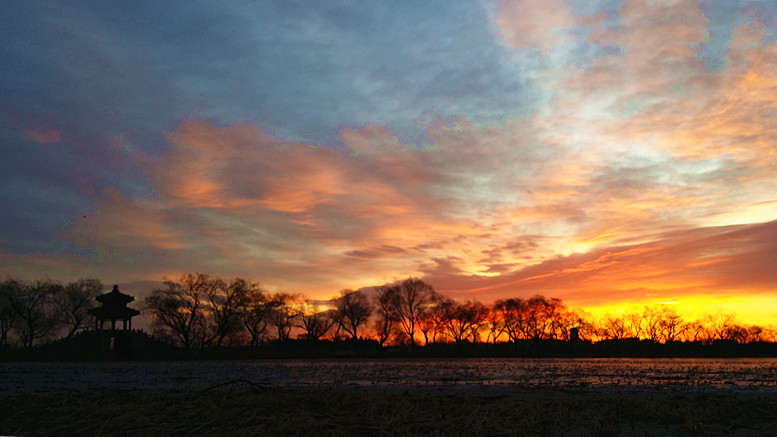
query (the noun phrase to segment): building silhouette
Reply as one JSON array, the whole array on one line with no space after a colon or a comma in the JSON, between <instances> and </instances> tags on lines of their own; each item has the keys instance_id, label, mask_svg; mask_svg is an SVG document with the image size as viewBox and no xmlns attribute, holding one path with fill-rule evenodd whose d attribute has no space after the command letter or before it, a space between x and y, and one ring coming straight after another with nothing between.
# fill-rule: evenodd
<instances>
[{"instance_id":1,"label":"building silhouette","mask_svg":"<svg viewBox=\"0 0 777 437\"><path fill-rule=\"evenodd\" d=\"M116 321L119 320L123 322L122 327L123 330L131 330L131 318L140 314L140 311L127 307L127 304L134 301L134 297L120 292L118 289L118 285L114 285L112 291L96 297L96 300L102 304L100 307L90 309L89 313L95 316L96 321L95 326L95 330L102 330L106 321L111 321L111 331L116 331Z\"/></svg>"}]
</instances>

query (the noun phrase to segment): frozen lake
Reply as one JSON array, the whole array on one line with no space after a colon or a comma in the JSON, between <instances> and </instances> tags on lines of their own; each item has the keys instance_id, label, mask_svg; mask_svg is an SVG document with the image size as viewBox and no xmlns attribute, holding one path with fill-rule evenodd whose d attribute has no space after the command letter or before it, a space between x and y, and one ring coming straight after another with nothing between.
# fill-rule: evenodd
<instances>
[{"instance_id":1,"label":"frozen lake","mask_svg":"<svg viewBox=\"0 0 777 437\"><path fill-rule=\"evenodd\" d=\"M551 359L500 358L496 359L396 359L196 361L142 362L0 362L0 394L27 393L41 391L106 389L154 391L245 390L259 386L298 389L308 389L455 390L503 391L536 388L567 390L619 391L668 390L707 392L724 391L777 393L777 358L757 359Z\"/></svg>"}]
</instances>

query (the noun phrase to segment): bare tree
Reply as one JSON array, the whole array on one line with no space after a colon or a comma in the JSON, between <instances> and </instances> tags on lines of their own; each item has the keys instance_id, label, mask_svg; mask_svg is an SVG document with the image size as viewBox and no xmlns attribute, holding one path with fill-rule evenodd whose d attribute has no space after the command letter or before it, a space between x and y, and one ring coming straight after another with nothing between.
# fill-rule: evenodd
<instances>
[{"instance_id":1,"label":"bare tree","mask_svg":"<svg viewBox=\"0 0 777 437\"><path fill-rule=\"evenodd\" d=\"M10 306L17 316L19 323L15 324L15 329L24 347L32 348L36 342L43 341L50 339L62 322L53 309L52 301L53 297L61 287L59 283L46 279L26 283L14 281L8 283L7 288Z\"/></svg>"},{"instance_id":2,"label":"bare tree","mask_svg":"<svg viewBox=\"0 0 777 437\"><path fill-rule=\"evenodd\" d=\"M736 326L736 320L733 314L728 314L714 313L706 316L703 321L709 332L708 341L713 341L717 339L725 340L732 339L733 327Z\"/></svg>"},{"instance_id":3,"label":"bare tree","mask_svg":"<svg viewBox=\"0 0 777 437\"><path fill-rule=\"evenodd\" d=\"M283 341L288 340L295 321L300 314L297 308L300 300L300 296L286 293L277 293L272 296L270 304L269 320L270 324L276 328L277 339Z\"/></svg>"},{"instance_id":4,"label":"bare tree","mask_svg":"<svg viewBox=\"0 0 777 437\"><path fill-rule=\"evenodd\" d=\"M571 341L571 330L577 327L578 337L579 338L582 325L585 323L582 315L576 310L567 308L561 304L561 308L554 314L553 328L555 333L553 338L558 338L565 341Z\"/></svg>"},{"instance_id":5,"label":"bare tree","mask_svg":"<svg viewBox=\"0 0 777 437\"><path fill-rule=\"evenodd\" d=\"M13 299L19 287L18 282L12 279L8 279L0 283L0 347L6 346L9 342L10 334L15 327L19 318L17 313L12 306Z\"/></svg>"},{"instance_id":6,"label":"bare tree","mask_svg":"<svg viewBox=\"0 0 777 437\"><path fill-rule=\"evenodd\" d=\"M212 338L215 342L215 346L221 346L225 339L236 334L241 330L243 317L253 294L260 289L259 285L241 278L235 278L229 283L217 278L213 278L211 286L205 288L205 293L208 299L208 307L210 314L211 325L210 329Z\"/></svg>"},{"instance_id":7,"label":"bare tree","mask_svg":"<svg viewBox=\"0 0 777 437\"><path fill-rule=\"evenodd\" d=\"M526 301L523 308L524 332L525 338L534 340L550 338L551 319L550 315L552 310L552 305L544 296L536 295Z\"/></svg>"},{"instance_id":8,"label":"bare tree","mask_svg":"<svg viewBox=\"0 0 777 437\"><path fill-rule=\"evenodd\" d=\"M521 334L524 331L523 324L524 301L519 298L510 298L503 300L497 300L494 305L494 308L498 315L504 325L504 329L511 341L515 342L520 338Z\"/></svg>"},{"instance_id":9,"label":"bare tree","mask_svg":"<svg viewBox=\"0 0 777 437\"><path fill-rule=\"evenodd\" d=\"M764 327L761 336L763 339L763 341L770 342L777 342L777 328L771 325Z\"/></svg>"},{"instance_id":10,"label":"bare tree","mask_svg":"<svg viewBox=\"0 0 777 437\"><path fill-rule=\"evenodd\" d=\"M54 303L56 310L60 313L64 325L67 330L66 338L70 338L77 332L87 326L86 322L91 316L88 311L96 306L96 302L95 298L101 294L104 285L97 279L91 278L85 278L67 284L63 287L59 288L57 293L54 296Z\"/></svg>"},{"instance_id":11,"label":"bare tree","mask_svg":"<svg viewBox=\"0 0 777 437\"><path fill-rule=\"evenodd\" d=\"M186 349L206 346L208 323L206 317L206 298L214 285L209 275L205 274L185 274L178 281L164 280L165 287L154 289L151 294L145 298L146 307L153 316L153 325L154 333L160 337L179 343Z\"/></svg>"},{"instance_id":12,"label":"bare tree","mask_svg":"<svg viewBox=\"0 0 777 437\"><path fill-rule=\"evenodd\" d=\"M666 343L675 341L683 336L685 330L688 329L688 325L684 323L681 315L676 312L673 308L665 308L662 309L662 318L660 325L662 333L661 336L663 342Z\"/></svg>"},{"instance_id":13,"label":"bare tree","mask_svg":"<svg viewBox=\"0 0 777 437\"><path fill-rule=\"evenodd\" d=\"M335 317L340 327L354 339L358 338L358 327L366 325L373 310L368 298L362 291L355 291L346 289L340 292L340 297L335 300Z\"/></svg>"},{"instance_id":14,"label":"bare tree","mask_svg":"<svg viewBox=\"0 0 777 437\"><path fill-rule=\"evenodd\" d=\"M450 299L446 299L440 305L444 315L443 322L447 333L453 338L456 343L460 343L469 337L474 342L478 340L478 330L485 321L487 314L487 308L482 304L476 301L468 301L462 304Z\"/></svg>"},{"instance_id":15,"label":"bare tree","mask_svg":"<svg viewBox=\"0 0 777 437\"><path fill-rule=\"evenodd\" d=\"M749 343L762 342L766 342L768 337L767 330L760 326L754 325L747 328L746 329L747 334L746 335L745 342Z\"/></svg>"},{"instance_id":16,"label":"bare tree","mask_svg":"<svg viewBox=\"0 0 777 437\"><path fill-rule=\"evenodd\" d=\"M641 320L641 316L635 316L634 314L618 315L619 316L607 315L602 319L601 318L598 334L602 339L622 339L634 337L638 335L638 328L635 330L635 323L639 324Z\"/></svg>"},{"instance_id":17,"label":"bare tree","mask_svg":"<svg viewBox=\"0 0 777 437\"><path fill-rule=\"evenodd\" d=\"M555 298L551 298L546 300L545 314L547 321L547 337L551 339L559 339L569 341L569 329L575 325L575 314L567 309L562 300Z\"/></svg>"},{"instance_id":18,"label":"bare tree","mask_svg":"<svg viewBox=\"0 0 777 437\"><path fill-rule=\"evenodd\" d=\"M597 333L599 337L605 340L610 340L626 338L628 334L627 324L623 317L618 317L611 314L606 314L599 322L599 326Z\"/></svg>"},{"instance_id":19,"label":"bare tree","mask_svg":"<svg viewBox=\"0 0 777 437\"><path fill-rule=\"evenodd\" d=\"M639 338L647 338L648 336L645 330L646 325L644 319L644 314L637 311L631 311L623 316L626 324L625 326L629 329L629 333L628 337Z\"/></svg>"},{"instance_id":20,"label":"bare tree","mask_svg":"<svg viewBox=\"0 0 777 437\"><path fill-rule=\"evenodd\" d=\"M418 326L419 319L424 312L427 311L436 293L432 286L419 279L413 278L409 278L398 285L391 287L389 291L391 308L396 316L396 319L404 331L408 336L412 345L416 344L415 336Z\"/></svg>"},{"instance_id":21,"label":"bare tree","mask_svg":"<svg viewBox=\"0 0 777 437\"><path fill-rule=\"evenodd\" d=\"M707 331L707 327L700 321L694 321L686 324L685 328L683 332L685 339L691 341L707 341L708 335Z\"/></svg>"},{"instance_id":22,"label":"bare tree","mask_svg":"<svg viewBox=\"0 0 777 437\"><path fill-rule=\"evenodd\" d=\"M244 310L243 317L243 324L249 335L249 342L250 346L257 346L264 341L270 324L270 316L274 303L273 304L259 288L250 292L248 297L247 304Z\"/></svg>"},{"instance_id":23,"label":"bare tree","mask_svg":"<svg viewBox=\"0 0 777 437\"><path fill-rule=\"evenodd\" d=\"M647 339L654 342L659 342L661 337L663 315L661 310L659 308L651 307L645 307L641 315L641 321L640 326L642 326L642 332L644 332L646 340Z\"/></svg>"},{"instance_id":24,"label":"bare tree","mask_svg":"<svg viewBox=\"0 0 777 437\"><path fill-rule=\"evenodd\" d=\"M592 317L587 313L579 309L576 313L576 321L575 325L578 329L578 335L581 340L592 341L600 339L597 326L592 320Z\"/></svg>"},{"instance_id":25,"label":"bare tree","mask_svg":"<svg viewBox=\"0 0 777 437\"><path fill-rule=\"evenodd\" d=\"M496 304L495 304L488 308L488 313L486 317L485 324L488 330L488 336L486 342L490 341L495 344L505 331L505 324L500 313L496 308Z\"/></svg>"},{"instance_id":26,"label":"bare tree","mask_svg":"<svg viewBox=\"0 0 777 437\"><path fill-rule=\"evenodd\" d=\"M336 310L332 309L322 310L315 305L306 305L304 309L299 313L299 317L301 326L305 331L305 338L316 341L327 334L336 323Z\"/></svg>"},{"instance_id":27,"label":"bare tree","mask_svg":"<svg viewBox=\"0 0 777 437\"><path fill-rule=\"evenodd\" d=\"M377 336L380 345L383 346L391 337L394 330L394 326L396 322L397 316L393 309L392 303L393 287L385 286L375 288L376 293L374 299L376 317L373 324L373 330Z\"/></svg>"},{"instance_id":28,"label":"bare tree","mask_svg":"<svg viewBox=\"0 0 777 437\"><path fill-rule=\"evenodd\" d=\"M440 336L445 334L445 328L444 324L445 316L444 310L440 305L447 299L439 294L435 293L427 310L421 313L418 320L418 327L424 337L424 344L437 343Z\"/></svg>"}]
</instances>

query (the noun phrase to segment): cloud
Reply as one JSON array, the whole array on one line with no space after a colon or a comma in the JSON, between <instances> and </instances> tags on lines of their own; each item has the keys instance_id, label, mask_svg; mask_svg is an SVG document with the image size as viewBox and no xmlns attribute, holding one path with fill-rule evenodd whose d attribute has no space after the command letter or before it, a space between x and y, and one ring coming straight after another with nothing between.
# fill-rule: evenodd
<instances>
[{"instance_id":1,"label":"cloud","mask_svg":"<svg viewBox=\"0 0 777 437\"><path fill-rule=\"evenodd\" d=\"M408 250L398 247L385 245L380 247L372 249L362 250L354 250L346 253L343 255L352 257L372 259L381 257L387 254L393 255L394 254L399 254L404 255L408 253Z\"/></svg>"},{"instance_id":2,"label":"cloud","mask_svg":"<svg viewBox=\"0 0 777 437\"><path fill-rule=\"evenodd\" d=\"M568 211L544 206L526 206L526 210L547 210L534 221L503 215L507 207L526 195L514 190L527 190L544 179L533 179L551 157L534 149L534 139L516 140L515 131L530 132L531 123L522 121L498 128L480 129L461 119L455 123L431 123L427 131L435 146L423 149L404 146L383 127L375 125L343 130L344 149L338 150L273 139L257 126L245 124L217 127L205 122L186 122L169 137L170 151L148 168L156 196L126 198L113 189L105 192L99 204L99 213L84 220L72 234L73 241L97 253L99 259L109 259L137 270L166 264L166 272L205 271L249 272L262 265L270 283L296 287L296 291L337 287L346 267L355 280L373 281L376 276L392 279L425 271L429 259L446 259L455 253L466 272L488 274L533 263L557 249L552 245L536 247L531 257L514 255L514 245L497 254L505 238L518 242L539 223L551 216L565 222ZM130 253L121 261L109 255ZM498 165L514 162L513 168Z\"/></svg>"},{"instance_id":3,"label":"cloud","mask_svg":"<svg viewBox=\"0 0 777 437\"><path fill-rule=\"evenodd\" d=\"M462 274L451 269L430 271L426 278L440 290L458 297L476 297L484 301L490 301L504 296L527 297L537 294L561 298L573 307L594 307L608 304L630 302L637 305L664 300L691 302L700 295L712 298L732 297L746 300L753 296L767 296L773 294L773 286L777 281L777 273L773 268L772 254L777 250L777 221L767 223L759 224L687 229L665 233L647 243L604 246L588 252L552 258L527 268L487 279Z\"/></svg>"},{"instance_id":4,"label":"cloud","mask_svg":"<svg viewBox=\"0 0 777 437\"><path fill-rule=\"evenodd\" d=\"M764 38L763 25L756 21L737 26L726 56L725 68L710 71L699 56L699 48L707 39L708 20L697 2L685 1L661 2L627 1L620 7L618 26L596 27L585 37L590 43L617 48L617 52L599 56L582 65L574 65L548 73L553 79L547 85L555 91L550 110L532 116L538 144L553 145L554 160L543 164L543 181L531 183L532 207L511 208L512 216L551 218L565 216L591 236L627 229L634 233L649 232L651 227L764 222L775 218L765 210L771 199L766 195L777 182L773 147L775 132L769 117L774 111L774 72L772 68L775 44Z\"/></svg>"},{"instance_id":5,"label":"cloud","mask_svg":"<svg viewBox=\"0 0 777 437\"><path fill-rule=\"evenodd\" d=\"M476 238L483 233L470 219L450 217L456 201L435 191L451 177L445 169L435 167L428 151L403 147L393 153L357 153L361 141L398 143L384 129L368 125L363 131L346 130L343 134L347 149L338 150L273 139L256 126L244 124L218 128L204 122L187 122L169 137L171 151L148 168L156 195L128 198L113 189L103 192L97 213L84 219L71 234L72 241L95 252L94 259L121 264L129 269L159 271L155 266L164 265L168 274L192 270L267 275L270 283L303 291L309 286L322 290L342 281L344 265L354 269L347 274L359 278L412 273L432 248L450 248L459 236Z\"/></svg>"},{"instance_id":6,"label":"cloud","mask_svg":"<svg viewBox=\"0 0 777 437\"><path fill-rule=\"evenodd\" d=\"M598 95L583 96L572 91L591 76L616 75L621 67L595 63L591 71L576 71L560 82L554 105L566 109L568 118L542 113L490 127L478 127L464 119L431 121L426 126L430 147L406 146L384 126L373 124L340 130L344 148L339 150L272 138L258 126L244 123L220 128L206 122L185 122L168 138L171 150L150 168L150 178L159 197L165 227L175 231L186 248L207 248L222 261L198 260L202 264L214 267L264 265L278 284L291 285L305 275L302 286L325 287L343 279L331 269L352 268L354 280L374 281L375 275L392 280L401 275L425 273L444 282L443 271L468 277L460 283L478 290L498 276L504 278L583 249L594 251L616 241L652 241L671 229L690 229L712 214L720 214L720 187L747 175L752 167L733 158L687 156L661 144L640 142L636 129L614 130L617 123L632 127L661 111L663 107L643 109L628 119L604 106L600 124L593 125L585 111L572 111ZM713 96L726 95L727 87L738 82L704 82ZM641 94L635 83L606 91L621 97ZM696 63L690 51L674 48L669 51ZM665 26L693 26L669 20ZM679 17L697 17L690 8ZM690 97L707 95L698 91Z\"/></svg>"},{"instance_id":7,"label":"cloud","mask_svg":"<svg viewBox=\"0 0 777 437\"><path fill-rule=\"evenodd\" d=\"M115 189L106 189L101 194L100 209L97 213L85 216L80 222L72 235L76 242L85 247L93 246L96 241L90 239L96 237L106 246L110 244L120 245L124 249L134 248L139 251L148 250L176 250L184 247L177 232L164 223L164 214L154 203L152 199L130 199L123 196Z\"/></svg>"},{"instance_id":8,"label":"cloud","mask_svg":"<svg viewBox=\"0 0 777 437\"><path fill-rule=\"evenodd\" d=\"M24 134L41 143L59 143L62 139L62 132L61 130L45 127L36 127L38 128L25 129Z\"/></svg>"},{"instance_id":9,"label":"cloud","mask_svg":"<svg viewBox=\"0 0 777 437\"><path fill-rule=\"evenodd\" d=\"M471 6L444 7L445 22L427 19L437 10L433 4L409 18L405 9L391 9L379 17L370 10L326 5L300 12L288 7L247 10L233 17L226 11L189 11L176 29L191 30L200 19L213 23L200 36L173 44L156 38L170 20L155 20L145 38L111 48L128 35L120 27L100 31L100 17L117 17L110 6L90 16L81 32L75 11L58 21L67 54L93 42L96 59L105 60L109 69L94 61L84 67L55 61L64 55L49 48L39 54L55 67L35 80L44 91L63 88L52 107L61 130L0 131L14 148L3 150L7 203L19 206L2 221L16 230L33 228L32 211L64 223L35 241L50 241L75 224L64 240L78 251L71 264L107 272L129 282L194 271L258 279L270 288L328 298L336 290L424 275L435 287L461 297L475 296L487 301L504 295L539 292L589 306L610 298L640 300L647 294L758 293L772 279L763 260L773 241L773 224L777 183L774 118L777 56L774 41L758 18L734 29L720 69L710 69L700 52L710 45L710 15L698 1L624 1L617 12L606 1L591 7L559 0L543 2L500 2L491 24L482 10L470 21ZM7 264L22 270L22 258L11 260L31 231L4 243ZM37 126L52 117L28 108L12 122L17 126ZM80 75L104 78L87 97L76 96L74 81ZM73 214L62 204L77 204L65 195L73 189L93 204ZM67 262L31 254L31 261L67 272ZM72 114L60 109L72 103L80 109ZM48 30L40 41L53 41Z\"/></svg>"},{"instance_id":10,"label":"cloud","mask_svg":"<svg viewBox=\"0 0 777 437\"><path fill-rule=\"evenodd\" d=\"M514 49L531 48L537 48L544 52L552 50L554 46L561 44L572 39L568 32L577 25L569 4L566 0L550 0L539 2L505 1L500 4L495 20L500 35L506 44Z\"/></svg>"}]
</instances>

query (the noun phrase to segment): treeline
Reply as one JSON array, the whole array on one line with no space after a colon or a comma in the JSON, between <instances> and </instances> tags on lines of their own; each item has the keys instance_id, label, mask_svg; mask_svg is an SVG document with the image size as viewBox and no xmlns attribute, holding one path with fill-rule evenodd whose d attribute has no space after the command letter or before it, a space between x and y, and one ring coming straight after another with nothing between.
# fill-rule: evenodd
<instances>
[{"instance_id":1,"label":"treeline","mask_svg":"<svg viewBox=\"0 0 777 437\"><path fill-rule=\"evenodd\" d=\"M532 340L577 340L589 342L635 338L661 343L700 341L707 345L717 340L727 340L739 343L777 342L777 330L770 327L740 325L733 315L714 314L699 320L687 321L670 306L646 307L641 311L595 318L581 311L569 308L559 299L541 297L500 299L489 306L475 300L458 301L436 292L432 286L417 278L409 278L397 284L377 287L370 293L346 289L329 301L317 301L286 293L268 293L257 284L240 278L227 280L204 274L187 274L175 281L167 280L164 287L155 290L145 300L146 308L153 316L153 330L155 335L186 348L204 348L212 346L256 346L270 342L294 338L311 340L372 338L382 345L427 345L449 343L499 343Z\"/></svg>"},{"instance_id":2,"label":"treeline","mask_svg":"<svg viewBox=\"0 0 777 437\"><path fill-rule=\"evenodd\" d=\"M17 345L28 348L59 338L69 338L78 332L92 326L93 320L88 311L96 305L95 298L103 291L103 285L98 279L88 278L64 284L48 279L44 279L28 282L12 279L7 279L0 282L0 346Z\"/></svg>"},{"instance_id":3,"label":"treeline","mask_svg":"<svg viewBox=\"0 0 777 437\"><path fill-rule=\"evenodd\" d=\"M203 349L224 346L257 346L293 339L321 340L372 339L382 346L408 345L514 343L537 340L580 341L593 343L605 340L641 339L655 343L700 342L707 344L722 340L740 343L777 342L777 330L771 327L741 325L733 315L713 314L698 320L687 321L670 306L646 307L639 311L596 318L582 311L567 307L560 299L541 297L500 299L489 306L475 300L459 301L436 292L432 286L417 278L409 278L396 284L377 287L369 291L343 289L337 297L324 301L316 301L297 294L267 292L259 284L242 278L224 279L210 274L185 274L176 280L167 279L145 298L140 309L151 318L152 333L156 337L185 349ZM83 279L65 284L46 279L30 282L8 279L0 283L0 346L19 345L28 348L58 338L68 338L80 331L90 329L94 322L88 310L96 306L95 297L103 292L103 285L97 279Z\"/></svg>"}]
</instances>

